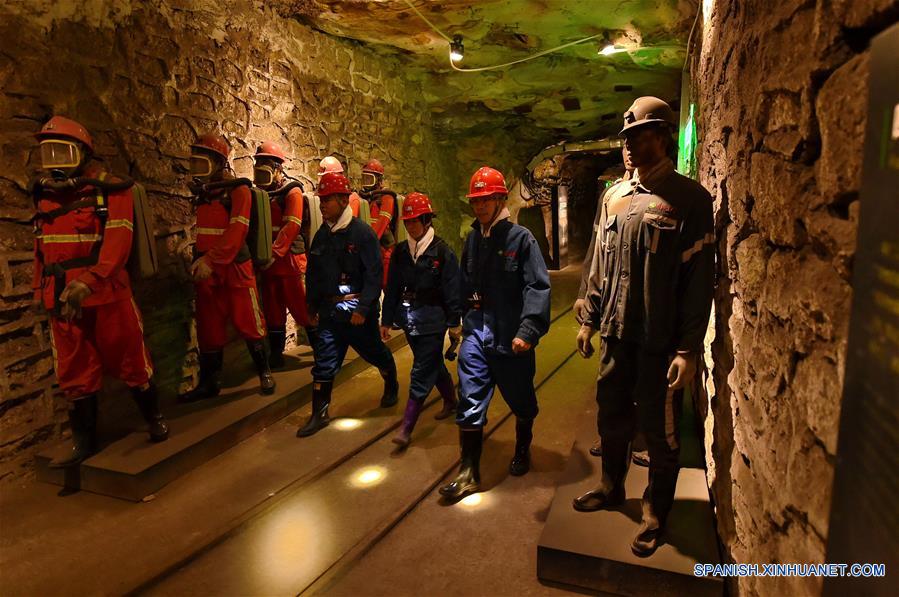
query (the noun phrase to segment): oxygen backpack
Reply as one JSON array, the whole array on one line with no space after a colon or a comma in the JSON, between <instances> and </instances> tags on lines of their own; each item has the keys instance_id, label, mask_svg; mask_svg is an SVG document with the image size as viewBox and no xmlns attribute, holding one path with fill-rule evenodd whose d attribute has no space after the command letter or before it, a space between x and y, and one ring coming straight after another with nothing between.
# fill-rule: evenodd
<instances>
[{"instance_id":1,"label":"oxygen backpack","mask_svg":"<svg viewBox=\"0 0 899 597\"><path fill-rule=\"evenodd\" d=\"M150 278L159 272L158 257L155 239L155 216L144 187L125 176L121 182L106 182L107 173L100 174L98 179L78 178L61 181L42 181L34 186L34 202L36 208L45 187L49 189L76 189L89 185L94 186L96 190L93 196L73 202L51 211L37 213L33 219L37 231L41 224L78 209L93 208L95 215L101 222L99 238L88 257L55 265L62 270L73 269L77 267L88 267L98 262L108 215L108 194L131 188L133 200L133 218L132 245L127 266L130 276L136 278Z\"/></svg>"},{"instance_id":2,"label":"oxygen backpack","mask_svg":"<svg viewBox=\"0 0 899 597\"><path fill-rule=\"evenodd\" d=\"M268 194L265 190L255 187L248 178L237 178L203 185L202 190L207 193L214 190L225 189L227 192L221 202L224 208L230 212L231 208L230 190L239 186L247 186L251 193L251 202L248 232L245 243L249 257L255 265L259 266L263 265L272 259L272 229L270 199Z\"/></svg>"}]
</instances>

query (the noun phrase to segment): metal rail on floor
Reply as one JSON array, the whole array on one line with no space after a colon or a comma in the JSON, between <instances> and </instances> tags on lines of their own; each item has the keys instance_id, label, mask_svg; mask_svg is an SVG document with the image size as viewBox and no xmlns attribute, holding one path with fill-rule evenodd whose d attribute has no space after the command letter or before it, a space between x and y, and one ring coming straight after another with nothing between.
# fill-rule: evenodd
<instances>
[{"instance_id":1,"label":"metal rail on floor","mask_svg":"<svg viewBox=\"0 0 899 597\"><path fill-rule=\"evenodd\" d=\"M398 418L395 422L336 459L302 475L275 491L272 497L248 509L221 527L211 540L153 575L125 593L125 595L142 595L229 539L238 535L255 521L270 513L285 501L318 480L339 468L348 461L374 445L400 427L402 419ZM458 458L410 504L402 509L400 513L378 527L332 564L307 587L299 589L299 594L331 582L350 565L366 553L393 528L419 503L426 498L441 481L456 469L459 463ZM572 351L536 385L538 390L564 366L577 351ZM512 415L510 411L504 415L485 432L485 438L490 436ZM551 319L551 325L572 312L569 306ZM426 402L423 412L442 399L435 397Z\"/></svg>"}]
</instances>

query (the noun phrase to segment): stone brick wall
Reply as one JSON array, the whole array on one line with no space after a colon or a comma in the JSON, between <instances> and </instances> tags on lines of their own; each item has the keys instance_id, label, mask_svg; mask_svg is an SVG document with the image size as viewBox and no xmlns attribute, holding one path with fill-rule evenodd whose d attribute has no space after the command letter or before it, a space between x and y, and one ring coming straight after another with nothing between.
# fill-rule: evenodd
<instances>
[{"instance_id":1,"label":"stone brick wall","mask_svg":"<svg viewBox=\"0 0 899 597\"><path fill-rule=\"evenodd\" d=\"M358 44L319 33L265 9L263 3L167 0L160 2L12 0L0 8L0 213L0 478L26 471L32 452L61 434L65 406L55 393L46 318L29 311L32 233L27 221L33 210L24 189L37 161L32 135L53 112L77 118L93 132L99 154L113 172L127 173L147 186L156 214L162 271L156 280L136 283L138 301L144 313L147 336L166 402L194 369L191 290L184 263L190 250L192 213L186 198L186 155L195 133L210 129L222 129L234 146L234 168L239 175L251 175L253 149L262 140L278 140L295 156L288 170L306 181L315 176L319 159L331 153L349 162L349 175L358 182L362 162L373 156L385 162L388 184L401 192L426 190L446 217L437 220L438 230L452 241L458 236L457 184L448 144L438 145L419 84L405 77L397 62L375 54ZM129 401L118 399L103 404L105 422L135 415Z\"/></svg>"},{"instance_id":2,"label":"stone brick wall","mask_svg":"<svg viewBox=\"0 0 899 597\"><path fill-rule=\"evenodd\" d=\"M728 556L738 562L820 562L824 560L844 366L858 211L863 129L867 101L868 39L898 18L896 1L852 2L806 2L801 0L732 2L707 0L702 3L703 16L697 27L692 77L699 114L699 180L714 194L721 264L712 350L714 366L709 417L706 421L709 475L717 505L718 527ZM736 595L818 594L821 584L817 579L767 579L745 578L731 585Z\"/></svg>"}]
</instances>

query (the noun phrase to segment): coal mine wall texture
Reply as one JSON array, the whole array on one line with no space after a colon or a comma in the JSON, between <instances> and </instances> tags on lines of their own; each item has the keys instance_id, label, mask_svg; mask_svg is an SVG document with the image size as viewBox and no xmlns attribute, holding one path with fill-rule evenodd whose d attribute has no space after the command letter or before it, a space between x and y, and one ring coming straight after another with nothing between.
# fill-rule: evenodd
<instances>
[{"instance_id":1,"label":"coal mine wall texture","mask_svg":"<svg viewBox=\"0 0 899 597\"><path fill-rule=\"evenodd\" d=\"M355 43L323 34L253 3L209 2L63 2L10 0L0 8L0 272L0 477L17 478L28 471L33 453L63 433L66 403L57 395L46 316L31 311L32 229L28 221L34 209L26 188L37 163L33 133L54 113L80 120L94 135L97 154L112 172L127 174L146 186L155 212L161 271L153 281L135 281L137 302L143 311L146 335L165 403L170 404L180 384L189 383L196 373L192 288L186 269L191 251L193 214L188 198L186 158L196 133L221 130L232 144L235 173L250 176L254 147L265 139L281 143L293 158L287 171L305 181L314 180L319 160L330 153L349 163L349 177L358 182L362 163L375 156L386 165L386 184L404 193L414 190L429 192L438 210L454 205L447 217L436 220L438 231L456 245L461 215L446 142L439 144L418 82L406 77L399 63ZM101 425L128 419L139 425L139 417L127 396L115 388L101 396Z\"/></svg>"},{"instance_id":2,"label":"coal mine wall texture","mask_svg":"<svg viewBox=\"0 0 899 597\"><path fill-rule=\"evenodd\" d=\"M695 34L692 71L693 97L698 107L699 179L715 198L719 272L711 350L713 365L706 425L707 464L725 556L736 562L824 562L852 291L851 278L860 205L861 158L867 101L868 45L872 36L897 20L898 2L705 1ZM744 578L732 582L730 590L739 595L819 595L820 578Z\"/></svg>"}]
</instances>

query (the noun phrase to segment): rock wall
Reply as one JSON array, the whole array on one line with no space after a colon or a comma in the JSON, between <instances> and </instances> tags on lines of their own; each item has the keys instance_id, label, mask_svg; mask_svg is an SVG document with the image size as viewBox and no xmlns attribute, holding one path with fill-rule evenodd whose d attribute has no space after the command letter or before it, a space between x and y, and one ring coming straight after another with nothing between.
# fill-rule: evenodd
<instances>
[{"instance_id":1,"label":"rock wall","mask_svg":"<svg viewBox=\"0 0 899 597\"><path fill-rule=\"evenodd\" d=\"M372 53L361 45L316 32L255 3L207 0L147 2L13 0L0 7L0 151L0 473L1 478L26 471L32 452L61 434L65 405L56 394L46 317L29 311L32 233L27 221L33 210L24 188L37 162L32 135L52 113L63 114L81 121L95 136L98 153L113 172L127 173L147 186L156 214L162 273L150 283L137 282L137 300L144 313L146 333L166 402L194 371L191 288L184 264L192 241L192 211L186 199L188 145L198 131L221 129L232 142L234 168L239 175L250 175L255 144L263 140L278 140L295 156L288 171L308 181L314 177L319 159L331 153L349 162L349 176L358 182L362 162L378 156L386 166L388 184L399 191L426 190L446 217L437 220L438 231L452 241L458 236L457 184L448 143L438 144L418 82L407 79L396 61ZM118 398L102 405L105 421L135 416L129 401Z\"/></svg>"},{"instance_id":2,"label":"rock wall","mask_svg":"<svg viewBox=\"0 0 899 597\"><path fill-rule=\"evenodd\" d=\"M858 212L863 130L867 103L868 40L897 19L899 3L890 0L821 2L799 0L735 2L704 0L694 42L692 82L699 113L699 179L715 196L720 263L712 347L714 366L706 428L709 478L716 501L719 531L728 557L736 562L820 562L824 561L844 365ZM768 579L746 578L732 584L734 595L819 594L820 580L793 578Z\"/></svg>"}]
</instances>

